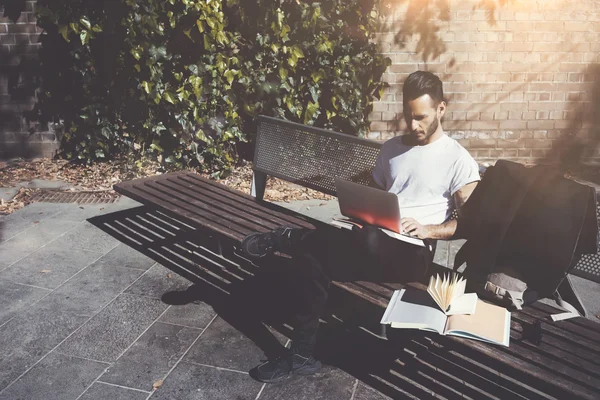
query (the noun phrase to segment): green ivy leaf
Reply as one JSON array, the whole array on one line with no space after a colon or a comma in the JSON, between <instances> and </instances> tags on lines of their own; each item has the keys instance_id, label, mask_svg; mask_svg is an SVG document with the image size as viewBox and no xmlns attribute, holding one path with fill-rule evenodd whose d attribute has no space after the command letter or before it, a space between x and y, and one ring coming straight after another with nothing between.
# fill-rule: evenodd
<instances>
[{"instance_id":1,"label":"green ivy leaf","mask_svg":"<svg viewBox=\"0 0 600 400\"><path fill-rule=\"evenodd\" d=\"M304 124L308 124L308 123L312 122L313 118L319 109L319 105L318 102L312 103L314 102L308 102L304 118Z\"/></svg>"},{"instance_id":2,"label":"green ivy leaf","mask_svg":"<svg viewBox=\"0 0 600 400\"><path fill-rule=\"evenodd\" d=\"M302 58L304 58L304 54L302 50L297 46L294 46L292 49L292 53L297 59Z\"/></svg>"},{"instance_id":3,"label":"green ivy leaf","mask_svg":"<svg viewBox=\"0 0 600 400\"><path fill-rule=\"evenodd\" d=\"M238 72L237 70L231 69L226 71L225 71L224 75L227 80L227 82L231 85L234 79Z\"/></svg>"},{"instance_id":4,"label":"green ivy leaf","mask_svg":"<svg viewBox=\"0 0 600 400\"><path fill-rule=\"evenodd\" d=\"M83 30L80 34L80 38L82 45L86 45L88 43L89 39L88 31Z\"/></svg>"},{"instance_id":5,"label":"green ivy leaf","mask_svg":"<svg viewBox=\"0 0 600 400\"><path fill-rule=\"evenodd\" d=\"M79 19L80 23L88 30L92 29L92 27L90 22L85 16Z\"/></svg>"},{"instance_id":6,"label":"green ivy leaf","mask_svg":"<svg viewBox=\"0 0 600 400\"><path fill-rule=\"evenodd\" d=\"M70 42L70 40L68 37L68 31L69 27L66 25L61 25L60 27L59 25L58 31L66 42Z\"/></svg>"},{"instance_id":7,"label":"green ivy leaf","mask_svg":"<svg viewBox=\"0 0 600 400\"><path fill-rule=\"evenodd\" d=\"M280 66L279 70L279 74L282 80L285 80L288 76L288 71L285 67L281 66Z\"/></svg>"},{"instance_id":8,"label":"green ivy leaf","mask_svg":"<svg viewBox=\"0 0 600 400\"><path fill-rule=\"evenodd\" d=\"M165 100L172 104L175 104L176 101L172 94L169 92L165 91L162 96Z\"/></svg>"}]
</instances>

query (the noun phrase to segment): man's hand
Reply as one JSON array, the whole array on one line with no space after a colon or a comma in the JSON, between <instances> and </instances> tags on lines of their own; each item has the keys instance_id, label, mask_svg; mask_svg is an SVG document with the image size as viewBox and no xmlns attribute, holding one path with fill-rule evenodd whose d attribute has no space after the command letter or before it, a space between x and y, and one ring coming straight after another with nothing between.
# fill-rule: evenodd
<instances>
[{"instance_id":1,"label":"man's hand","mask_svg":"<svg viewBox=\"0 0 600 400\"><path fill-rule=\"evenodd\" d=\"M401 218L401 226L404 233L411 236L416 237L420 239L427 239L431 236L427 225L421 225L418 221L413 218Z\"/></svg>"}]
</instances>

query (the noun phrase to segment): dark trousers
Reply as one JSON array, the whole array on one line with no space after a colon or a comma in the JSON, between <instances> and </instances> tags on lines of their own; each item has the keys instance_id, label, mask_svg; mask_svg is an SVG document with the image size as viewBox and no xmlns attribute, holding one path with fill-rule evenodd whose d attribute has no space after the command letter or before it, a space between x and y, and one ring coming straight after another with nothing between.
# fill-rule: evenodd
<instances>
[{"instance_id":1,"label":"dark trousers","mask_svg":"<svg viewBox=\"0 0 600 400\"><path fill-rule=\"evenodd\" d=\"M303 355L312 355L315 346L319 324L319 318L323 315L328 298L331 281L409 282L423 280L432 254L428 249L391 238L376 228L368 227L361 230L343 230L334 229L300 230L292 237L291 250L292 260L291 289L298 302L292 345L295 351Z\"/></svg>"}]
</instances>

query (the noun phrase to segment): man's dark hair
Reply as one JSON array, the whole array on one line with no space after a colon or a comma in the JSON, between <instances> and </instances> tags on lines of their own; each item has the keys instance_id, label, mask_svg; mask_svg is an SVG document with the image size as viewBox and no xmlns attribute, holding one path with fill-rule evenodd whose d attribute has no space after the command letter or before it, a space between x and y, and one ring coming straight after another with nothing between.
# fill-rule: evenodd
<instances>
[{"instance_id":1,"label":"man's dark hair","mask_svg":"<svg viewBox=\"0 0 600 400\"><path fill-rule=\"evenodd\" d=\"M436 107L441 101L444 101L443 88L441 80L437 76L430 72L426 71L417 71L412 73L411 73L405 81L403 87L403 101L406 103L427 94L431 97Z\"/></svg>"}]
</instances>

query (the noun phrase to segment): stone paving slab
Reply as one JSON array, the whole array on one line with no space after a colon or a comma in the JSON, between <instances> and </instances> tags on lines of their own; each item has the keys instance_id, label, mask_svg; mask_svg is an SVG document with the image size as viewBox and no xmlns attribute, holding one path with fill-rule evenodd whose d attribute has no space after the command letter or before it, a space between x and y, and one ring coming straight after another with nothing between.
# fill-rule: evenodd
<instances>
[{"instance_id":1,"label":"stone paving slab","mask_svg":"<svg viewBox=\"0 0 600 400\"><path fill-rule=\"evenodd\" d=\"M100 265L124 267L142 270L149 270L156 262L150 258L136 250L124 244L120 243L99 259L96 264Z\"/></svg>"},{"instance_id":2,"label":"stone paving slab","mask_svg":"<svg viewBox=\"0 0 600 400\"><path fill-rule=\"evenodd\" d=\"M155 299L126 295L121 295L94 317L60 346L56 349L62 353L104 362L113 362L165 311L168 306Z\"/></svg>"},{"instance_id":3,"label":"stone paving slab","mask_svg":"<svg viewBox=\"0 0 600 400\"><path fill-rule=\"evenodd\" d=\"M86 391L78 400L146 400L150 393L144 392L122 387L115 386L99 382L96 382L89 388Z\"/></svg>"},{"instance_id":4,"label":"stone paving slab","mask_svg":"<svg viewBox=\"0 0 600 400\"><path fill-rule=\"evenodd\" d=\"M36 303L0 327L0 391L18 377L81 326L86 321L88 317L65 312L60 306Z\"/></svg>"},{"instance_id":5,"label":"stone paving slab","mask_svg":"<svg viewBox=\"0 0 600 400\"><path fill-rule=\"evenodd\" d=\"M194 328L203 329L207 327L208 323L212 321L216 314L212 307L205 303L201 302L194 302L189 304L179 305L171 305L167 311L159 318L159 321L176 325L185 326Z\"/></svg>"},{"instance_id":6,"label":"stone paving slab","mask_svg":"<svg viewBox=\"0 0 600 400\"><path fill-rule=\"evenodd\" d=\"M171 373L162 386L150 399L155 400L255 400L263 384L255 381L248 374L198 365L181 361Z\"/></svg>"},{"instance_id":7,"label":"stone paving slab","mask_svg":"<svg viewBox=\"0 0 600 400\"><path fill-rule=\"evenodd\" d=\"M103 363L52 353L36 365L20 379L0 394L0 400L56 400L75 399L84 392L89 385L103 372L108 365Z\"/></svg>"},{"instance_id":8,"label":"stone paving slab","mask_svg":"<svg viewBox=\"0 0 600 400\"><path fill-rule=\"evenodd\" d=\"M141 295L156 298L161 298L164 293L175 291L185 291L191 284L191 282L179 275L159 264L156 264L151 268L125 292L128 294Z\"/></svg>"},{"instance_id":9,"label":"stone paving slab","mask_svg":"<svg viewBox=\"0 0 600 400\"><path fill-rule=\"evenodd\" d=\"M156 322L100 377L99 381L142 390L151 391L154 383L166 376L192 344L201 334L203 330Z\"/></svg>"},{"instance_id":10,"label":"stone paving slab","mask_svg":"<svg viewBox=\"0 0 600 400\"><path fill-rule=\"evenodd\" d=\"M265 357L263 350L258 347L249 338L226 322L221 317L217 317L210 325L186 355L183 360L198 364L215 366L215 367L231 369L242 372L246 372L260 363Z\"/></svg>"},{"instance_id":11,"label":"stone paving slab","mask_svg":"<svg viewBox=\"0 0 600 400\"><path fill-rule=\"evenodd\" d=\"M50 289L54 289L61 285L80 271L101 257L102 253L61 247L56 247L52 245L48 245L39 249L0 272L0 279Z\"/></svg>"},{"instance_id":12,"label":"stone paving slab","mask_svg":"<svg viewBox=\"0 0 600 400\"><path fill-rule=\"evenodd\" d=\"M0 308L0 326L16 315L20 311L26 309L26 308L51 292L50 290L29 286L19 284L0 280L0 304L2 305Z\"/></svg>"},{"instance_id":13,"label":"stone paving slab","mask_svg":"<svg viewBox=\"0 0 600 400\"><path fill-rule=\"evenodd\" d=\"M61 236L78 225L76 222L59 220L53 221L46 219L36 224L32 227L18 234L7 240L0 243L0 269L8 266L30 254L34 251Z\"/></svg>"},{"instance_id":14,"label":"stone paving slab","mask_svg":"<svg viewBox=\"0 0 600 400\"><path fill-rule=\"evenodd\" d=\"M14 213L4 216L0 216L0 242L7 240L24 231L33 227L40 222L60 213L66 210L70 206L65 204L33 203Z\"/></svg>"},{"instance_id":15,"label":"stone paving slab","mask_svg":"<svg viewBox=\"0 0 600 400\"><path fill-rule=\"evenodd\" d=\"M88 222L78 223L76 227L65 234L57 238L53 246L62 246L63 248L67 248L92 251L101 253L105 253L111 250L119 244L117 240ZM63 221L59 219L58 219L49 222ZM65 222L74 223L70 221Z\"/></svg>"},{"instance_id":16,"label":"stone paving slab","mask_svg":"<svg viewBox=\"0 0 600 400\"><path fill-rule=\"evenodd\" d=\"M52 301L55 299L64 299L65 308L80 315L92 316L109 303L142 275L144 271L134 269L108 265L97 262L84 269L49 295L46 301Z\"/></svg>"}]
</instances>

